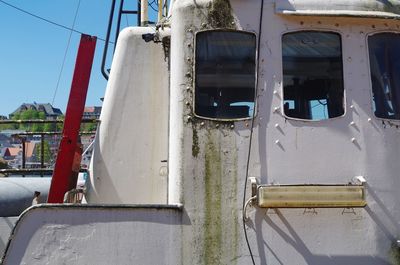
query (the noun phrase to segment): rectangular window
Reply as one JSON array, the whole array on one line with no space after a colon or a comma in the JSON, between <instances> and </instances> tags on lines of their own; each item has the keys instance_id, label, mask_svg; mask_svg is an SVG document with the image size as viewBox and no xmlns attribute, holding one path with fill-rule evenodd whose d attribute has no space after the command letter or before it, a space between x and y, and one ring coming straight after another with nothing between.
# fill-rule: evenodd
<instances>
[{"instance_id":1,"label":"rectangular window","mask_svg":"<svg viewBox=\"0 0 400 265\"><path fill-rule=\"evenodd\" d=\"M373 108L376 117L387 119L400 119L400 34L392 33L381 33L373 35L368 38L369 52L369 57L371 77L373 97Z\"/></svg>"},{"instance_id":2,"label":"rectangular window","mask_svg":"<svg viewBox=\"0 0 400 265\"><path fill-rule=\"evenodd\" d=\"M256 39L255 34L246 32L236 31L216 31L205 31L196 33L195 88L195 100L194 111L197 116L216 119L241 119L253 117L256 70Z\"/></svg>"},{"instance_id":3,"label":"rectangular window","mask_svg":"<svg viewBox=\"0 0 400 265\"><path fill-rule=\"evenodd\" d=\"M288 117L310 120L320 120L332 118L344 115L344 97L343 74L341 43L341 38L339 34L330 32L306 31L289 33L284 34L282 38L283 72L284 114Z\"/></svg>"}]
</instances>

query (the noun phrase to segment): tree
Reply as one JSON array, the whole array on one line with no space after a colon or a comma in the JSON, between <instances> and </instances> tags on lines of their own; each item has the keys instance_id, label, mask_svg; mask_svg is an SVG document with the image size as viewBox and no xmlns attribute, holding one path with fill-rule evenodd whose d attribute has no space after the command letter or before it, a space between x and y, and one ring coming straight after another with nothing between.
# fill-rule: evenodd
<instances>
[{"instance_id":1,"label":"tree","mask_svg":"<svg viewBox=\"0 0 400 265\"><path fill-rule=\"evenodd\" d=\"M96 122L92 122L90 123L82 123L81 126L80 130L83 131L88 132L92 131L96 131L97 127L97 123Z\"/></svg>"},{"instance_id":2,"label":"tree","mask_svg":"<svg viewBox=\"0 0 400 265\"><path fill-rule=\"evenodd\" d=\"M58 125L57 123L57 129L58 131L62 131L63 129L63 123L59 123ZM65 121L63 120L65 120L65 116L64 115L60 115L57 119Z\"/></svg>"},{"instance_id":3,"label":"tree","mask_svg":"<svg viewBox=\"0 0 400 265\"><path fill-rule=\"evenodd\" d=\"M17 113L16 113L12 116L12 120L20 120L20 116L21 116L19 112Z\"/></svg>"},{"instance_id":4,"label":"tree","mask_svg":"<svg viewBox=\"0 0 400 265\"><path fill-rule=\"evenodd\" d=\"M32 118L33 119L39 119L44 120L46 117L45 113L41 111L37 111L33 113ZM43 124L38 124L36 123L32 125L31 130L33 132L42 132L44 128Z\"/></svg>"},{"instance_id":5,"label":"tree","mask_svg":"<svg viewBox=\"0 0 400 265\"><path fill-rule=\"evenodd\" d=\"M0 169L7 169L8 168L8 164L7 163L4 159L0 157Z\"/></svg>"},{"instance_id":6,"label":"tree","mask_svg":"<svg viewBox=\"0 0 400 265\"><path fill-rule=\"evenodd\" d=\"M5 130L11 129L15 129L15 125L13 124L1 124L0 127L0 131Z\"/></svg>"},{"instance_id":7,"label":"tree","mask_svg":"<svg viewBox=\"0 0 400 265\"><path fill-rule=\"evenodd\" d=\"M48 142L44 140L44 162L47 163L49 162L52 156L50 149L50 146ZM35 148L35 154L37 161L41 161L41 150L42 146L41 143L38 143L37 146L37 148Z\"/></svg>"},{"instance_id":8,"label":"tree","mask_svg":"<svg viewBox=\"0 0 400 265\"><path fill-rule=\"evenodd\" d=\"M20 113L17 113L15 114L10 118L13 120L20 120ZM20 129L20 125L18 124L12 124L11 127L13 127L8 129Z\"/></svg>"},{"instance_id":9,"label":"tree","mask_svg":"<svg viewBox=\"0 0 400 265\"><path fill-rule=\"evenodd\" d=\"M12 120L30 120L39 119L43 120L46 119L46 114L42 111L38 111L33 109L29 109L14 114L12 118ZM20 129L35 132L42 132L44 128L42 124L23 124L21 125L16 125L15 124L14 129Z\"/></svg>"},{"instance_id":10,"label":"tree","mask_svg":"<svg viewBox=\"0 0 400 265\"><path fill-rule=\"evenodd\" d=\"M45 112L41 111L38 113L38 118L42 120L45 120L46 119L46 115Z\"/></svg>"}]
</instances>

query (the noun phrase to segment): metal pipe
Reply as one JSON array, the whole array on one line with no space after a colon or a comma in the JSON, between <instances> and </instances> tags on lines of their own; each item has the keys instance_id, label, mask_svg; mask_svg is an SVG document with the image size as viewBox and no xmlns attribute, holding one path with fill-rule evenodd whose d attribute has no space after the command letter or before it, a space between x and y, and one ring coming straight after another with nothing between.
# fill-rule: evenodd
<instances>
[{"instance_id":1,"label":"metal pipe","mask_svg":"<svg viewBox=\"0 0 400 265\"><path fill-rule=\"evenodd\" d=\"M0 169L0 174L8 174L23 175L29 173L39 173L43 172L45 174L52 174L54 170L50 168L26 168L22 169ZM81 172L86 172L89 170L82 168L78 171Z\"/></svg>"},{"instance_id":2,"label":"metal pipe","mask_svg":"<svg viewBox=\"0 0 400 265\"><path fill-rule=\"evenodd\" d=\"M59 135L63 133L61 132L24 132L22 133L12 134L12 136L27 136L44 135ZM84 131L79 133L81 135L92 135L96 134L96 131Z\"/></svg>"},{"instance_id":3,"label":"metal pipe","mask_svg":"<svg viewBox=\"0 0 400 265\"><path fill-rule=\"evenodd\" d=\"M109 74L105 68L106 59L108 51L108 46L110 38L112 22L114 13L115 5L115 1L117 0L112 0L111 7L108 24L106 37L102 60L101 65L101 71L105 79L108 80L109 76Z\"/></svg>"},{"instance_id":4,"label":"metal pipe","mask_svg":"<svg viewBox=\"0 0 400 265\"><path fill-rule=\"evenodd\" d=\"M147 26L149 21L148 16L148 1L146 0L142 1L141 2L141 21L140 26Z\"/></svg>"},{"instance_id":5,"label":"metal pipe","mask_svg":"<svg viewBox=\"0 0 400 265\"><path fill-rule=\"evenodd\" d=\"M134 14L138 15L138 12L133 10L122 10L122 14Z\"/></svg>"},{"instance_id":6,"label":"metal pipe","mask_svg":"<svg viewBox=\"0 0 400 265\"><path fill-rule=\"evenodd\" d=\"M35 124L55 123L63 123L63 120L42 120L37 119L33 120L0 120L0 124Z\"/></svg>"},{"instance_id":7,"label":"metal pipe","mask_svg":"<svg viewBox=\"0 0 400 265\"><path fill-rule=\"evenodd\" d=\"M21 139L22 143L22 167L24 170L26 163L26 147L25 142L26 144L26 138L22 137Z\"/></svg>"},{"instance_id":8,"label":"metal pipe","mask_svg":"<svg viewBox=\"0 0 400 265\"><path fill-rule=\"evenodd\" d=\"M38 173L51 174L53 173L53 169L41 168L32 169L30 168L27 168L23 169L0 169L0 174L8 174L19 175L23 175L29 173Z\"/></svg>"},{"instance_id":9,"label":"metal pipe","mask_svg":"<svg viewBox=\"0 0 400 265\"><path fill-rule=\"evenodd\" d=\"M89 151L93 146L95 141L92 141L86 149L87 150L84 150L83 154L82 152L82 157L88 153Z\"/></svg>"},{"instance_id":10,"label":"metal pipe","mask_svg":"<svg viewBox=\"0 0 400 265\"><path fill-rule=\"evenodd\" d=\"M41 124L62 123L65 121L61 120L44 120L36 119L34 120L0 120L0 125L3 124ZM98 122L101 120L95 119L83 119L82 118L81 123L85 123Z\"/></svg>"},{"instance_id":11,"label":"metal pipe","mask_svg":"<svg viewBox=\"0 0 400 265\"><path fill-rule=\"evenodd\" d=\"M165 0L164 2L164 6L163 8L164 10L163 9L164 15L164 17L168 17L168 0Z\"/></svg>"},{"instance_id":12,"label":"metal pipe","mask_svg":"<svg viewBox=\"0 0 400 265\"><path fill-rule=\"evenodd\" d=\"M161 20L163 16L163 0L158 0L158 22L161 21Z\"/></svg>"},{"instance_id":13,"label":"metal pipe","mask_svg":"<svg viewBox=\"0 0 400 265\"><path fill-rule=\"evenodd\" d=\"M41 134L41 155L40 160L41 164L41 168L44 168L44 134ZM43 172L41 172L41 177L43 177Z\"/></svg>"},{"instance_id":14,"label":"metal pipe","mask_svg":"<svg viewBox=\"0 0 400 265\"><path fill-rule=\"evenodd\" d=\"M140 25L141 19L141 11L140 13L141 9L141 1L139 0L137 2L137 25Z\"/></svg>"},{"instance_id":15,"label":"metal pipe","mask_svg":"<svg viewBox=\"0 0 400 265\"><path fill-rule=\"evenodd\" d=\"M0 178L0 217L13 216L17 216L21 214L24 210L32 205L32 200L34 197L35 190L40 192L39 203L43 203L47 197L51 180L50 177L41 178L35 177L30 177L22 178L14 177L12 178ZM2 232L4 231L2 227Z\"/></svg>"},{"instance_id":16,"label":"metal pipe","mask_svg":"<svg viewBox=\"0 0 400 265\"><path fill-rule=\"evenodd\" d=\"M121 20L123 9L124 4L124 0L121 0L120 3L118 15L117 22L116 32L115 36L115 40L114 51L115 51L116 46L120 30L120 26Z\"/></svg>"}]
</instances>

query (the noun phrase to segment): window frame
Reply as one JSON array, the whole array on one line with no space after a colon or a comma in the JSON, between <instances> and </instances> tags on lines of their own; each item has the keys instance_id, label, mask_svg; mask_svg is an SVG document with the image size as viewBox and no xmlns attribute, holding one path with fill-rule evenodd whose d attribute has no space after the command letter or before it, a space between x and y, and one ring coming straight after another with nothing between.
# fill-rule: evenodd
<instances>
[{"instance_id":1,"label":"window frame","mask_svg":"<svg viewBox=\"0 0 400 265\"><path fill-rule=\"evenodd\" d=\"M202 119L213 121L227 122L234 121L243 121L250 120L257 117L257 99L256 94L257 90L258 70L259 67L258 56L259 49L258 44L258 34L252 31L231 29L217 28L219 29L209 29L196 31L194 36L193 63L193 79L192 83L193 89L192 112L195 117ZM196 76L197 76L196 72L197 58L196 54L197 46L197 35L205 32L237 32L241 33L250 34L255 37L255 62L254 89L254 96L255 94L253 105L254 103L253 110L253 114L248 117L240 118L217 118L202 116L197 114L195 109L196 103L196 93L197 89L196 84Z\"/></svg>"},{"instance_id":2,"label":"window frame","mask_svg":"<svg viewBox=\"0 0 400 265\"><path fill-rule=\"evenodd\" d=\"M371 116L373 116L376 120L393 122L396 124L400 123L400 119L383 118L375 115L374 106L375 102L374 101L374 97L372 83L371 63L370 59L369 44L369 37L370 37L377 34L388 33L396 34L400 36L400 31L390 30L374 30L376 31L372 31L365 34L365 45L366 49L365 49L367 60L367 66L369 89L370 100L369 100Z\"/></svg>"},{"instance_id":3,"label":"window frame","mask_svg":"<svg viewBox=\"0 0 400 265\"><path fill-rule=\"evenodd\" d=\"M343 118L347 115L347 107L346 84L345 73L346 63L344 53L344 42L343 33L340 31L334 30L330 28L303 28L299 29L295 29L284 31L280 35L280 60L281 82L280 87L281 97L280 112L283 117L288 120L307 122L318 123L331 121ZM344 111L342 115L330 118L314 120L312 119L305 119L287 116L284 110L284 80L283 75L284 77L283 68L283 36L287 34L294 33L299 33L302 32L313 32L330 33L334 33L340 36L341 53L342 67L343 94L343 109Z\"/></svg>"}]
</instances>

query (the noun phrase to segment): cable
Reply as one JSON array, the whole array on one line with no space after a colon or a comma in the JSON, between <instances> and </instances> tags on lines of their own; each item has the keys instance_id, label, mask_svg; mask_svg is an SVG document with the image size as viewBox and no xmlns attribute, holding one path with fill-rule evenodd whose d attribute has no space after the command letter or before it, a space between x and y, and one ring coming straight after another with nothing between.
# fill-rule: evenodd
<instances>
[{"instance_id":1,"label":"cable","mask_svg":"<svg viewBox=\"0 0 400 265\"><path fill-rule=\"evenodd\" d=\"M243 211L245 210L246 202L246 196L247 184L249 175L249 171L250 159L252 143L254 127L256 108L254 108L252 116L251 129L250 134L248 154L247 158L246 171L245 181L243 195L243 202L242 207ZM256 80L254 98L254 104L256 104L256 102L258 95L259 74L258 73L259 69L260 51L261 38L262 28L263 14L264 0L261 0L260 14L259 33L257 47L257 67ZM246 227L246 222L245 218L242 218L242 221L245 239L253 265L255 265L255 261L254 258L248 238Z\"/></svg>"},{"instance_id":2,"label":"cable","mask_svg":"<svg viewBox=\"0 0 400 265\"><path fill-rule=\"evenodd\" d=\"M149 1L149 5L153 11L158 12L158 8L154 8L153 5L155 2L155 0L154 0L150 3Z\"/></svg>"},{"instance_id":3,"label":"cable","mask_svg":"<svg viewBox=\"0 0 400 265\"><path fill-rule=\"evenodd\" d=\"M126 25L128 28L129 26L128 15L126 14L125 13Z\"/></svg>"},{"instance_id":4,"label":"cable","mask_svg":"<svg viewBox=\"0 0 400 265\"><path fill-rule=\"evenodd\" d=\"M54 103L54 102L58 89L62 74L66 59L70 44L71 39L77 16L81 1L82 0L79 0L78 3L73 21L72 26L67 43L67 45L64 53L64 57L62 63L61 68L59 73L57 82L53 97L52 102L52 106Z\"/></svg>"},{"instance_id":5,"label":"cable","mask_svg":"<svg viewBox=\"0 0 400 265\"><path fill-rule=\"evenodd\" d=\"M83 34L84 34L88 35L85 33L63 25L52 21L48 19L41 17L32 13L22 9L18 7L8 3L2 0L0 0L0 4L1 3L19 11L26 14L31 16L48 23L62 28L68 30L68 31L72 31L76 33ZM97 38L98 40L105 41L105 39L98 37ZM113 45L113 42L109 42L112 43Z\"/></svg>"}]
</instances>

